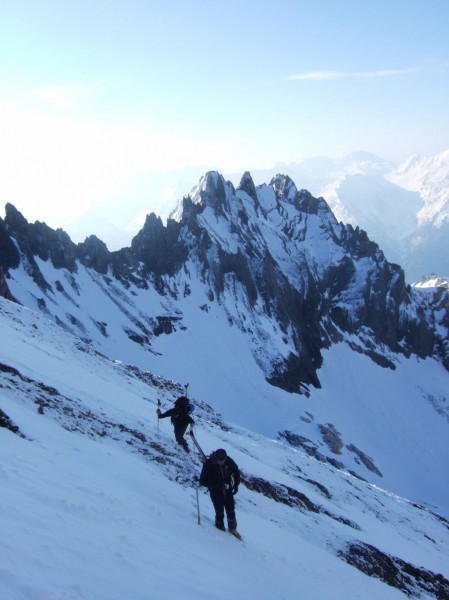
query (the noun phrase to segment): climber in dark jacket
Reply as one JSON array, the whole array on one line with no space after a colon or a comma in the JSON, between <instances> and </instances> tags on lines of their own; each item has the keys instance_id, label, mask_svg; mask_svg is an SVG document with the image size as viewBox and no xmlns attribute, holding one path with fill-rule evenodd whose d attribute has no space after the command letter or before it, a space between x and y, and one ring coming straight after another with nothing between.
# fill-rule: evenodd
<instances>
[{"instance_id":1,"label":"climber in dark jacket","mask_svg":"<svg viewBox=\"0 0 449 600\"><path fill-rule=\"evenodd\" d=\"M215 510L215 524L218 529L225 530L224 523L224 511L226 510L229 531L235 531L237 526L234 495L237 493L240 481L240 472L238 467L234 460L229 457L224 449L218 449L207 459L203 466L200 477L200 485L208 487L213 505Z\"/></svg>"},{"instance_id":2,"label":"climber in dark jacket","mask_svg":"<svg viewBox=\"0 0 449 600\"><path fill-rule=\"evenodd\" d=\"M188 454L190 451L188 444L184 437L186 431L189 424L193 427L195 423L189 413L190 409L190 404L188 398L181 396L175 403L175 407L166 411L163 414L158 407L157 411L158 419L163 419L171 416L171 421L174 427L174 432L177 443L181 445Z\"/></svg>"}]
</instances>

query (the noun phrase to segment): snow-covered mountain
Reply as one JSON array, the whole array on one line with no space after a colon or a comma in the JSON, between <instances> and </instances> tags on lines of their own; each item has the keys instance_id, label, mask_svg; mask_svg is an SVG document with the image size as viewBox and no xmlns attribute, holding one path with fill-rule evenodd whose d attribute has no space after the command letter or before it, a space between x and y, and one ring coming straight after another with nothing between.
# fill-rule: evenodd
<instances>
[{"instance_id":1,"label":"snow-covered mountain","mask_svg":"<svg viewBox=\"0 0 449 600\"><path fill-rule=\"evenodd\" d=\"M308 159L295 163L281 163L270 169L252 171L253 180L259 184L281 172L289 175L297 185L308 190L315 196L325 198L338 220L365 229L372 240L379 244L388 259L401 265L405 270L407 282L413 282L433 272L446 277L449 273L449 159L449 150L432 157L414 156L399 165L365 152L355 152L339 160L322 157Z\"/></svg>"},{"instance_id":2,"label":"snow-covered mountain","mask_svg":"<svg viewBox=\"0 0 449 600\"><path fill-rule=\"evenodd\" d=\"M430 289L436 289L438 290L442 288L449 289L449 280L445 278L439 277L435 274L431 274L426 277L424 277L419 281L414 284L414 288L421 289L425 288Z\"/></svg>"},{"instance_id":3,"label":"snow-covered mountain","mask_svg":"<svg viewBox=\"0 0 449 600\"><path fill-rule=\"evenodd\" d=\"M338 160L326 157L314 157L295 162L279 163L270 168L252 170L251 175L255 185L261 185L281 173L289 176L299 189L307 189L314 197L324 197L338 220L363 229L382 249L388 260L398 264L404 269L407 283L411 284L435 271L441 276L449 276L448 224L449 220L449 149L441 154L431 157L413 156L399 165L366 152L355 152ZM200 176L209 169L197 167L175 171L136 176L123 187L118 187L113 197L108 197L108 202L84 213L76 220L63 225L74 241L80 242L93 233L106 242L109 249L116 250L129 245L132 238L143 227L147 213L154 212L165 222L180 197L194 187ZM242 173L225 173L225 177L235 185L239 185Z\"/></svg>"},{"instance_id":4,"label":"snow-covered mountain","mask_svg":"<svg viewBox=\"0 0 449 600\"><path fill-rule=\"evenodd\" d=\"M14 298L90 344L102 354L179 382L190 382L193 393L232 422L302 450L324 462L447 514L449 495L446 476L449 469L448 429L449 425L448 388L449 345L448 290L440 287L436 293L407 286L400 268L387 262L380 248L360 230L338 223L325 201L298 190L288 176L257 187L246 173L237 189L217 173L207 173L192 193L181 201L174 217L166 226L153 214L128 248L112 253L95 236L76 246L62 230L53 230L42 223L29 224L15 208L7 205L5 221L0 221L1 288L5 297Z\"/></svg>"},{"instance_id":5,"label":"snow-covered mountain","mask_svg":"<svg viewBox=\"0 0 449 600\"><path fill-rule=\"evenodd\" d=\"M243 599L252 598L287 600L298 597L314 600L329 598L391 600L409 597L440 600L449 599L449 520L423 506L367 482L294 446L262 436L227 419L194 394L196 435L206 453L223 446L242 469L242 484L236 497L238 525L244 536L244 543L214 528L212 504L202 487L196 500L196 479L202 465L196 453L186 454L174 445L170 424L163 420L157 428L155 409L159 400L166 409L183 390L183 385L98 353L90 342L82 341L42 315L0 297L0 443L2 450L0 508L0 598L7 600L135 600L185 598ZM409 419L396 420L396 412L406 404L399 385L390 400L370 409L364 397L355 399L371 412L359 426L364 437L370 436L375 412L387 410L397 436L406 439ZM422 402L415 416L423 436L430 419L435 437L445 418L436 414L430 403ZM421 469L419 439L414 453L408 445L397 458L398 470L408 471L411 459ZM349 352L340 344L333 349L331 365L344 373ZM383 371L367 358L358 354L367 384ZM179 363L186 359L182 343L171 356ZM230 393L227 404L237 409L243 398ZM443 467L436 445L434 463L428 463L429 470ZM411 361L407 376L420 369L418 361ZM247 379L259 379L255 369L246 373ZM425 361L430 378L435 361ZM279 410L283 401L279 396L273 406ZM322 398L313 399L318 413ZM314 422L311 412L301 415ZM332 400L337 405L341 399L337 393ZM87 270L78 266L88 281Z\"/></svg>"}]
</instances>

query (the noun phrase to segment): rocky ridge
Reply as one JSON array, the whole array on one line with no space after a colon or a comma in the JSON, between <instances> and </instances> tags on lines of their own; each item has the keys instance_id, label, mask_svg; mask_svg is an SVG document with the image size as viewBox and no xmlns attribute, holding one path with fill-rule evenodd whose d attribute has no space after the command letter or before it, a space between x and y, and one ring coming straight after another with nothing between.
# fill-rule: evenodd
<instances>
[{"instance_id":1,"label":"rocky ridge","mask_svg":"<svg viewBox=\"0 0 449 600\"><path fill-rule=\"evenodd\" d=\"M447 290L440 293L438 302L431 303L406 284L400 266L387 262L381 250L362 230L338 222L325 201L297 188L289 177L278 175L270 183L256 187L249 173L245 173L237 189L216 172L208 172L192 192L181 200L177 209L166 225L154 214L148 216L144 226L132 241L131 247L112 252L94 234L76 246L62 229L53 230L43 223L30 224L12 205L6 205L6 219L0 221L0 266L3 270L2 295L14 296L8 286L8 280L20 264L41 292L37 306L50 312L58 292L68 294L64 284L47 282L37 260L51 263L56 269L65 270L75 291L78 271L81 265L92 271L114 298L118 285L126 291L132 286L142 290L155 289L160 296L175 299L189 294L193 278L202 285L205 310L211 302L217 302L230 316L231 322L246 333L254 349L255 358L270 383L292 392L307 391L308 386L320 387L317 371L322 366L322 351L347 333L355 335L354 350L365 353L384 367L395 369L390 353L438 357L448 369L447 326ZM128 330L128 338L151 347L151 338L162 332L167 333L182 320L180 315L166 314L146 323L144 318ZM266 333L264 320L268 317L273 324L273 333ZM81 317L67 317L67 326L72 328ZM265 339L267 351L262 355L256 350ZM83 323L83 337L88 337L91 324Z\"/></svg>"}]
</instances>

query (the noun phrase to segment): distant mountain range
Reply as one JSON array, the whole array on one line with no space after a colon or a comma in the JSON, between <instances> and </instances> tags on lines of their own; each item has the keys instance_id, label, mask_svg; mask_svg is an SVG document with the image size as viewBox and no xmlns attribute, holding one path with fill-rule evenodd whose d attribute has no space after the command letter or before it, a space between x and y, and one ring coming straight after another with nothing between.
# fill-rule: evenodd
<instances>
[{"instance_id":1,"label":"distant mountain range","mask_svg":"<svg viewBox=\"0 0 449 600\"><path fill-rule=\"evenodd\" d=\"M397 263L404 269L408 283L416 282L432 273L445 277L449 276L449 150L432 157L413 156L402 164L398 165L366 152L353 153L340 160L318 157L299 162L278 164L274 168L251 172L256 185L279 173L289 174L299 189L305 188L315 196L323 196L339 221L363 228L372 240L378 243L389 261Z\"/></svg>"},{"instance_id":2,"label":"distant mountain range","mask_svg":"<svg viewBox=\"0 0 449 600\"><path fill-rule=\"evenodd\" d=\"M433 273L446 278L449 274L449 150L433 157L414 156L398 165L366 152L353 153L340 160L317 157L289 163L279 163L271 168L251 171L253 182L258 185L268 182L278 174L288 175L299 189L306 189L315 197L324 197L338 220L364 229L372 240L377 242L389 261L397 263L404 269L407 283L414 283ZM65 227L73 240L81 242L91 234L98 235L112 251L129 245L132 238L143 226L147 213L154 212L165 221L183 195L187 195L208 168L202 167L135 177L129 190L117 190L116 196L94 212L88 212ZM243 173L224 173L224 177L238 186Z\"/></svg>"}]
</instances>

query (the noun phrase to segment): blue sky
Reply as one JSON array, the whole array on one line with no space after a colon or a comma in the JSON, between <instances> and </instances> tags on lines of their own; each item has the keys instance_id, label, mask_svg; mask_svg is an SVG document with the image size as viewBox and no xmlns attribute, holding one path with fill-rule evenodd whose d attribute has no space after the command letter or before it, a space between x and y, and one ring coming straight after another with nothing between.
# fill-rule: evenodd
<instances>
[{"instance_id":1,"label":"blue sky","mask_svg":"<svg viewBox=\"0 0 449 600\"><path fill-rule=\"evenodd\" d=\"M120 189L122 194L132 193L132 178L199 165L223 171L240 171L321 155L339 158L352 151L365 150L399 162L414 154L432 155L449 148L449 0L281 0L269 2L265 0L159 0L0 0L0 203L13 202L30 220L51 215L60 221L89 206L105 202Z\"/></svg>"}]
</instances>

